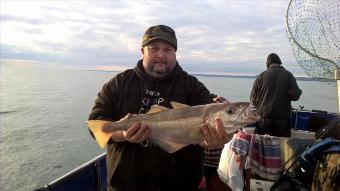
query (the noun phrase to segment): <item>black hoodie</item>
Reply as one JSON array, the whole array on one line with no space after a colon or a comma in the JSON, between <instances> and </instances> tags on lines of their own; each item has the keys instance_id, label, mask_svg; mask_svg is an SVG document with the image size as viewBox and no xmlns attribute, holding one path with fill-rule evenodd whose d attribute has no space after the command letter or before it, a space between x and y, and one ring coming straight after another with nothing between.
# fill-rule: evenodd
<instances>
[{"instance_id":1,"label":"black hoodie","mask_svg":"<svg viewBox=\"0 0 340 191\"><path fill-rule=\"evenodd\" d=\"M174 101L190 105L197 105L211 103L212 101L209 90L195 77L190 75L181 68L178 63L173 71L166 76L160 79L155 79L146 74L142 64L142 60L140 60L135 68L127 70L117 75L104 85L96 100L89 119L98 119L116 121L120 119L129 113L134 114L146 113L153 104L170 107L169 102ZM131 185L127 187L122 186L121 183L138 182L144 182L143 185L154 182L155 190L162 187L157 185L157 181L161 186L167 180L169 185L176 189L176 186L181 180L177 178L186 174L190 177L182 178L188 186L194 186L198 184L203 172L204 153L202 147L195 145L190 145L173 154L168 153L155 146L145 148L137 144L126 142L122 142L116 143L110 140L107 149L107 179L113 188L121 190L135 190L137 185ZM144 187L148 189L154 189L150 187ZM177 183L172 184L172 180Z\"/></svg>"}]
</instances>

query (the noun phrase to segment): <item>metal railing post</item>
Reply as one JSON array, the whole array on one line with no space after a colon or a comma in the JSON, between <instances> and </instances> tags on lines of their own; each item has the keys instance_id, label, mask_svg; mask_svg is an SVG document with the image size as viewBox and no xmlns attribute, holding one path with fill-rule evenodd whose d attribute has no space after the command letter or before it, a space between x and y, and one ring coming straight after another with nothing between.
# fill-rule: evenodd
<instances>
[{"instance_id":1,"label":"metal railing post","mask_svg":"<svg viewBox=\"0 0 340 191\"><path fill-rule=\"evenodd\" d=\"M340 113L340 69L338 66L335 71L335 79L337 83L337 87L338 99L338 108Z\"/></svg>"}]
</instances>

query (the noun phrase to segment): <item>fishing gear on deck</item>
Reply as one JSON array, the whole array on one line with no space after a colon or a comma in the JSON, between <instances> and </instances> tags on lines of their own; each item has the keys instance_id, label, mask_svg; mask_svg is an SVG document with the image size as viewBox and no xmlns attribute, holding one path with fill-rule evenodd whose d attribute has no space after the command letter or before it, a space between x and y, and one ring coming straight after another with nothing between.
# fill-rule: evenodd
<instances>
[{"instance_id":1,"label":"fishing gear on deck","mask_svg":"<svg viewBox=\"0 0 340 191\"><path fill-rule=\"evenodd\" d=\"M336 127L336 125L340 120L340 116L336 116L327 126L325 126L322 130L315 138L312 143L307 146L304 151L303 151L298 154L298 152L294 153L285 163L282 168L284 168L294 157L294 161L291 164L287 169L283 171L279 179L274 183L270 189L271 191L294 190L309 190L309 186L306 185L306 179L312 175L314 167L318 160L318 156L320 156L323 151L332 145L336 144L340 144L340 142L332 138L327 138L322 141L315 144L317 140L323 137L331 128ZM296 172L289 172L290 170L298 161L299 163L300 171Z\"/></svg>"}]
</instances>

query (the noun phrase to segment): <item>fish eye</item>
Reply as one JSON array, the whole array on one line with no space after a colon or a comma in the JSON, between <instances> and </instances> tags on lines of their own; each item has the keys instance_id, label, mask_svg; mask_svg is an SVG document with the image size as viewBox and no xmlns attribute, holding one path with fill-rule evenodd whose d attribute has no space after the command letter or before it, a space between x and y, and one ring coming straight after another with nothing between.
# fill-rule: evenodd
<instances>
[{"instance_id":1,"label":"fish eye","mask_svg":"<svg viewBox=\"0 0 340 191\"><path fill-rule=\"evenodd\" d=\"M225 112L230 115L234 113L232 109L229 109Z\"/></svg>"}]
</instances>

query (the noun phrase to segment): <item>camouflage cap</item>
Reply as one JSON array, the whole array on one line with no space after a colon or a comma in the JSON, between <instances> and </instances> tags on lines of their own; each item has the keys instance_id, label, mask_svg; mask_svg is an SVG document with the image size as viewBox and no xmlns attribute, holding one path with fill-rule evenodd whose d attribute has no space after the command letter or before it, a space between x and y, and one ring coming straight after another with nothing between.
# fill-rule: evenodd
<instances>
[{"instance_id":1,"label":"camouflage cap","mask_svg":"<svg viewBox=\"0 0 340 191\"><path fill-rule=\"evenodd\" d=\"M143 37L142 47L144 47L151 43L152 41L157 40L163 40L167 42L174 47L174 48L177 52L177 40L176 35L174 30L168 26L164 25L158 25L156 26L152 26L147 29Z\"/></svg>"}]
</instances>

